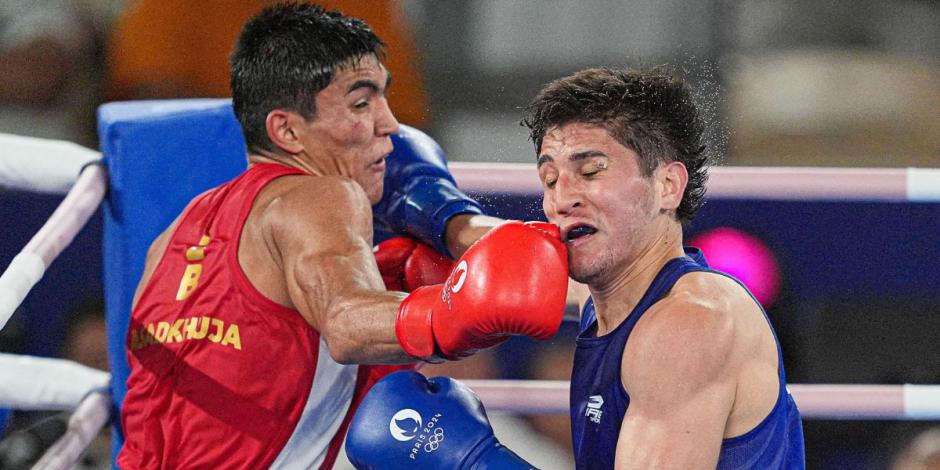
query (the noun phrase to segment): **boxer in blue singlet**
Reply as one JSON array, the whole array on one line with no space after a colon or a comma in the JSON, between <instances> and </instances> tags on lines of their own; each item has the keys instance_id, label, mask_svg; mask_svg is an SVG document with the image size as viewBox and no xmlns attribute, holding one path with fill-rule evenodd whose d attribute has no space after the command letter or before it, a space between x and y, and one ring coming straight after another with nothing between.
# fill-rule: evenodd
<instances>
[{"instance_id":1,"label":"boxer in blue singlet","mask_svg":"<svg viewBox=\"0 0 940 470\"><path fill-rule=\"evenodd\" d=\"M703 204L708 163L703 144L704 127L685 83L661 69L635 71L598 68L585 70L547 84L527 109L523 122L529 129L538 154L538 171L544 190L543 208L549 221L559 226L567 246L570 277L587 285L591 295L583 309L571 385L571 420L577 469L800 469L805 467L801 415L787 390L779 343L762 307L742 284L725 274L710 269L698 249L684 249L682 228ZM359 468L531 468L523 459L502 447L492 435L479 402L446 377L427 380L411 372L392 377L365 401L352 426L347 445ZM442 416L436 423L434 449L407 454L408 448L374 429L394 428L404 408L418 416Z\"/></svg>"},{"instance_id":2,"label":"boxer in blue singlet","mask_svg":"<svg viewBox=\"0 0 940 470\"><path fill-rule=\"evenodd\" d=\"M560 226L568 246L571 278L589 285L591 296L583 311L571 384L571 420L577 468L728 468L791 469L805 466L800 412L787 391L779 344L762 308L739 281L709 269L699 251L682 249L682 227L703 203L708 163L702 143L703 126L687 85L663 70L636 71L599 69L585 70L546 85L528 108L525 120L537 149L539 174L544 186L544 210L550 221Z\"/></svg>"}]
</instances>

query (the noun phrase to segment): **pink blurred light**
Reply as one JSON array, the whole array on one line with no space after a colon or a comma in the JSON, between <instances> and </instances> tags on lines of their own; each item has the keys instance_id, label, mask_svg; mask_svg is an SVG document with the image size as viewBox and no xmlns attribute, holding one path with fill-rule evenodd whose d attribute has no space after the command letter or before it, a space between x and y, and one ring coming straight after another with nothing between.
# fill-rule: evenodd
<instances>
[{"instance_id":1,"label":"pink blurred light","mask_svg":"<svg viewBox=\"0 0 940 470\"><path fill-rule=\"evenodd\" d=\"M726 273L740 280L753 294L756 299L766 308L770 307L777 298L780 288L780 270L773 252L757 237L731 227L720 227L702 233L690 239L687 244L700 248L712 268Z\"/></svg>"}]
</instances>

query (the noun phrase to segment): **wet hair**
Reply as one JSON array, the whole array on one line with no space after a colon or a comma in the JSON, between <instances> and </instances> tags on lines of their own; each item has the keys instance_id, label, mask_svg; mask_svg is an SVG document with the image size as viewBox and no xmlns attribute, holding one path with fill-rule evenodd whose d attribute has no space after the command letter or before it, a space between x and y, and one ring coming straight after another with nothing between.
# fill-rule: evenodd
<instances>
[{"instance_id":1,"label":"wet hair","mask_svg":"<svg viewBox=\"0 0 940 470\"><path fill-rule=\"evenodd\" d=\"M329 85L338 70L353 65L364 56L374 55L380 59L384 59L384 44L364 21L315 5L303 3L281 3L266 8L246 23L235 45L230 61L232 99L235 113L241 125L249 151L274 150L273 145L267 134L265 122L269 111L276 109L285 109L296 112L308 120L313 119L316 113L316 95Z\"/></svg>"},{"instance_id":2,"label":"wet hair","mask_svg":"<svg viewBox=\"0 0 940 470\"><path fill-rule=\"evenodd\" d=\"M678 161L684 164L689 174L689 180L675 216L683 224L691 220L703 204L706 188L708 160L703 143L704 123L693 101L692 91L684 82L661 67L642 70L599 68L586 69L547 84L526 108L521 124L529 128L531 139L539 155L546 131L572 123L583 123L601 126L619 143L637 153L641 170L647 178L663 163Z\"/></svg>"}]
</instances>

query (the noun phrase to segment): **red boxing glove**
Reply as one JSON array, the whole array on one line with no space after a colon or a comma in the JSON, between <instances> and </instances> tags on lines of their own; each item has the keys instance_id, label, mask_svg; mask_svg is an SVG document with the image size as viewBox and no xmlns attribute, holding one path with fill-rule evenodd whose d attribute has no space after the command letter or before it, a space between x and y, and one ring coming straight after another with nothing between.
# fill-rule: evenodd
<instances>
[{"instance_id":1,"label":"red boxing glove","mask_svg":"<svg viewBox=\"0 0 940 470\"><path fill-rule=\"evenodd\" d=\"M443 358L456 359L468 356L479 350L503 342L511 335L524 335L540 340L548 339L558 331L564 313L568 276L567 249L561 239L558 227L547 223L524 224L517 221L509 221L494 228L467 250L443 285L421 287L415 290L401 303L396 324L396 334L400 344L409 355L428 361Z\"/></svg>"},{"instance_id":2,"label":"red boxing glove","mask_svg":"<svg viewBox=\"0 0 940 470\"><path fill-rule=\"evenodd\" d=\"M452 269L454 261L439 254L432 248L416 240L405 237L395 237L380 243L374 250L374 255L387 290L410 292L418 287L443 283Z\"/></svg>"}]
</instances>

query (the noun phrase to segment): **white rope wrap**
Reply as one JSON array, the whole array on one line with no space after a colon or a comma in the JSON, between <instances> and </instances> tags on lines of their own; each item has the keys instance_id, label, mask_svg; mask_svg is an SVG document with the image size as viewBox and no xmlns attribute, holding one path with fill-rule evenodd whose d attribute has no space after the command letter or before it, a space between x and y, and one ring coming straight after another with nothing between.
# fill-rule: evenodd
<instances>
[{"instance_id":1,"label":"white rope wrap","mask_svg":"<svg viewBox=\"0 0 940 470\"><path fill-rule=\"evenodd\" d=\"M73 186L83 166L90 162L101 158L100 153L71 142L0 133L0 186L17 190L55 194L64 194Z\"/></svg>"},{"instance_id":2,"label":"white rope wrap","mask_svg":"<svg viewBox=\"0 0 940 470\"><path fill-rule=\"evenodd\" d=\"M0 330L4 327L30 290L41 278L45 270L60 253L66 248L95 212L103 199L107 188L107 178L105 169L101 165L93 164L85 167L75 184L58 207L43 226L16 257L6 271L0 277Z\"/></svg>"},{"instance_id":3,"label":"white rope wrap","mask_svg":"<svg viewBox=\"0 0 940 470\"><path fill-rule=\"evenodd\" d=\"M0 330L4 327L13 313L23 301L28 293L44 274L46 266L41 257L35 253L23 251L14 257L7 269L0 277Z\"/></svg>"},{"instance_id":4,"label":"white rope wrap","mask_svg":"<svg viewBox=\"0 0 940 470\"><path fill-rule=\"evenodd\" d=\"M913 420L940 420L940 385L905 385L903 392L904 396L905 418Z\"/></svg>"},{"instance_id":5,"label":"white rope wrap","mask_svg":"<svg viewBox=\"0 0 940 470\"><path fill-rule=\"evenodd\" d=\"M908 200L914 202L931 202L940 201L940 169L926 169L908 168L907 187Z\"/></svg>"},{"instance_id":6,"label":"white rope wrap","mask_svg":"<svg viewBox=\"0 0 940 470\"><path fill-rule=\"evenodd\" d=\"M78 406L82 399L93 390L109 387L110 373L85 366L69 360L0 353L0 407L25 410L70 410Z\"/></svg>"}]
</instances>

